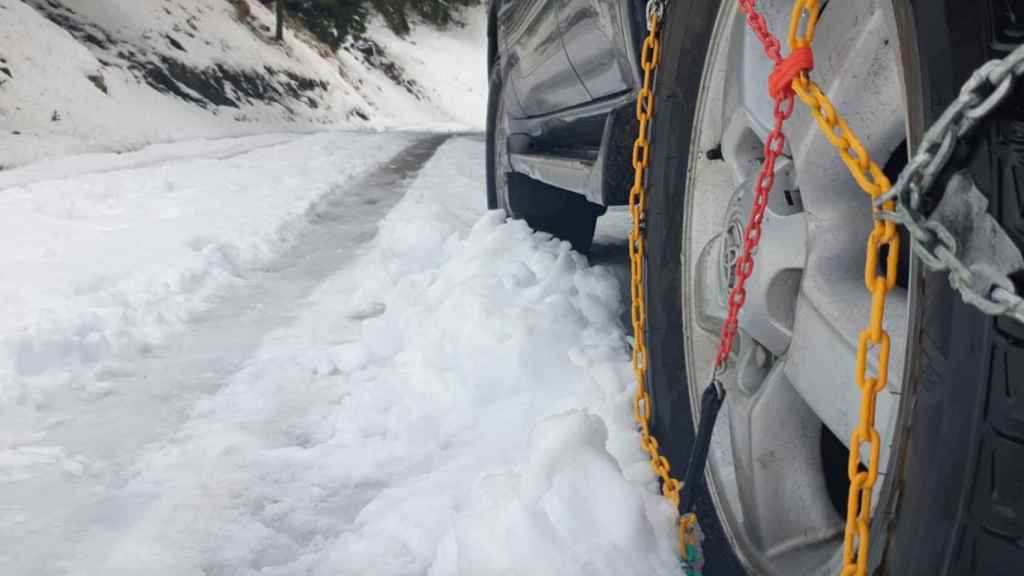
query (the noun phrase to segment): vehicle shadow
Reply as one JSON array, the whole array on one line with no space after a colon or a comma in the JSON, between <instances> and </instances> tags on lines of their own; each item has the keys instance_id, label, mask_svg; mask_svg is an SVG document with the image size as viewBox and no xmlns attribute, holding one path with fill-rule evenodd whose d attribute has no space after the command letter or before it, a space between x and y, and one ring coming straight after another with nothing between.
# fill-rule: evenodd
<instances>
[{"instance_id":1,"label":"vehicle shadow","mask_svg":"<svg viewBox=\"0 0 1024 576\"><path fill-rule=\"evenodd\" d=\"M627 333L631 333L631 323L629 303L630 297L630 271L628 263L628 237L630 225L628 210L624 207L613 207L598 220L597 229L589 258L590 264L594 266L604 266L613 273L619 284L622 305L620 311L620 318Z\"/></svg>"}]
</instances>

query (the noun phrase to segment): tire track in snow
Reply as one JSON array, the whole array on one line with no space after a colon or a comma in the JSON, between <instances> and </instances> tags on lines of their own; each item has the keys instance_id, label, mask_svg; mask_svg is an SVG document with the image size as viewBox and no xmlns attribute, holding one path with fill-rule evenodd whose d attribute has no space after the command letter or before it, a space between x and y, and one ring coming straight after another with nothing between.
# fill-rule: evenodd
<instances>
[{"instance_id":1,"label":"tire track in snow","mask_svg":"<svg viewBox=\"0 0 1024 576\"><path fill-rule=\"evenodd\" d=\"M245 274L246 283L220 297L216 305L197 319L188 332L173 338L137 361L112 368L107 375L111 394L67 411L76 416L53 421L34 435L33 445L48 449L25 454L23 474L0 478L0 574L62 574L72 567L62 564L59 553L80 541L132 523L144 512L117 494L137 472L133 467L146 446L173 433L200 396L216 391L245 363L267 333L297 316L311 291L349 262L376 233L377 224L401 198L418 173L450 135L425 135L374 171L326 195L308 211L309 227L292 247L261 270ZM53 542L65 543L61 550L53 550Z\"/></svg>"}]
</instances>

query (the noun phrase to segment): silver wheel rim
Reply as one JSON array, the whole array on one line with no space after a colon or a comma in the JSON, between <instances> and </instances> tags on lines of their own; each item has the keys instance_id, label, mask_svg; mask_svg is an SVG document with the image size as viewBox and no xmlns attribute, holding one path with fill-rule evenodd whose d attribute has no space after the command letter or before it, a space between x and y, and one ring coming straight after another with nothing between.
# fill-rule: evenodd
<instances>
[{"instance_id":1,"label":"silver wheel rim","mask_svg":"<svg viewBox=\"0 0 1024 576\"><path fill-rule=\"evenodd\" d=\"M820 442L826 427L846 446L859 413L860 393L853 376L857 337L867 322L870 301L862 280L865 245L871 223L869 202L800 102L785 130L788 140L786 155L780 162L744 311L740 317L741 334L725 380L729 393L713 437L707 472L708 486L725 533L741 561L754 573L785 576L838 573L844 522L829 495ZM691 406L696 407L710 377L734 261L772 118L772 106L766 87L771 65L732 2L725 1L719 13L701 84L689 163L683 237L684 338ZM830 3L819 24L815 44L815 78L879 164L884 164L906 139L907 123L894 15L884 0ZM875 492L876 523L895 497L890 477L901 416L907 348L895 343L890 363L889 388L878 397L876 424L883 440L879 480ZM886 325L894 343L908 342L914 291L901 287L889 297ZM793 0L759 1L771 30L782 37L787 29ZM709 158L708 151L720 147L722 160ZM873 550L880 551L880 532L873 540Z\"/></svg>"}]
</instances>

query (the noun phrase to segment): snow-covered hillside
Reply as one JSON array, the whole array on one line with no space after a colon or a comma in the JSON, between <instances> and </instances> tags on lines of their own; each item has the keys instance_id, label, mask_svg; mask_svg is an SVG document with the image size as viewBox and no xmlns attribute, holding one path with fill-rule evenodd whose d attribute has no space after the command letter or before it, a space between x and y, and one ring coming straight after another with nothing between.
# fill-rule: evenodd
<instances>
[{"instance_id":1,"label":"snow-covered hillside","mask_svg":"<svg viewBox=\"0 0 1024 576\"><path fill-rule=\"evenodd\" d=\"M251 16L241 20L234 0L0 0L0 167L21 165L36 159L81 152L130 150L156 142L260 133L345 128L381 129L419 127L478 128L483 124L486 83L484 10L468 12L464 28L440 31L421 24L406 38L397 38L378 19L372 23L365 39L350 42L334 55L303 30L289 27L284 44L273 41L273 14L257 0L249 0Z\"/></svg>"}]
</instances>

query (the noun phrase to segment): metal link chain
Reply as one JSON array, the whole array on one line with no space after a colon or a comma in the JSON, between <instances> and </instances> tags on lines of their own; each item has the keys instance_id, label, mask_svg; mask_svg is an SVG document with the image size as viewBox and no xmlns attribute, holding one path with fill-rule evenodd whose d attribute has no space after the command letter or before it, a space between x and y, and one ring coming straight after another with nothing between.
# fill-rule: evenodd
<instances>
[{"instance_id":1,"label":"metal link chain","mask_svg":"<svg viewBox=\"0 0 1024 576\"><path fill-rule=\"evenodd\" d=\"M875 204L882 217L906 227L914 241L913 250L928 268L935 271L949 271L951 284L964 300L989 315L1011 317L1024 324L1024 298L1017 294L1012 281L1007 276L988 281L978 278L977 266L970 266L959 257L962 251L955 237L943 223L925 214L922 208L924 196L949 161L957 142L969 133L1011 94L1014 83L1024 75L1024 44L1003 59L990 61L975 71L962 88L958 96L924 135L918 149L890 191L876 199ZM995 262L988 269L998 269L1001 263Z\"/></svg>"},{"instance_id":2,"label":"metal link chain","mask_svg":"<svg viewBox=\"0 0 1024 576\"><path fill-rule=\"evenodd\" d=\"M648 32L655 31L654 25L660 25L663 20L663 17L666 0L648 0L646 7L646 19L648 27Z\"/></svg>"}]
</instances>

